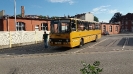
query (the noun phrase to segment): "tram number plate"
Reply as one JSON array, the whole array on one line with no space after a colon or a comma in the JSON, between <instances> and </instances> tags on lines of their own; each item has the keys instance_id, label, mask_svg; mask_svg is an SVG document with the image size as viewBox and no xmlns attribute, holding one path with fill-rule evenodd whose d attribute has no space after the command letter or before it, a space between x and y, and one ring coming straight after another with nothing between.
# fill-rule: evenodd
<instances>
[{"instance_id":1,"label":"tram number plate","mask_svg":"<svg viewBox=\"0 0 133 74\"><path fill-rule=\"evenodd\" d=\"M55 42L55 44L61 44L61 42Z\"/></svg>"}]
</instances>

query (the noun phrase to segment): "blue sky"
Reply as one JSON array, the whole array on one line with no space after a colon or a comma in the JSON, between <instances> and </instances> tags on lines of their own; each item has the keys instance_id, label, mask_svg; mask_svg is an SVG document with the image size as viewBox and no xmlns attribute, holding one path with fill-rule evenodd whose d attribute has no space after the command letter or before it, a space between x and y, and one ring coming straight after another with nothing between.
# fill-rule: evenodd
<instances>
[{"instance_id":1,"label":"blue sky","mask_svg":"<svg viewBox=\"0 0 133 74\"><path fill-rule=\"evenodd\" d=\"M100 21L108 22L114 14L116 12L121 12L124 16L127 13L133 13L133 0L16 0L17 7L16 11L17 9L17 14L20 14L21 12L21 6L25 6L25 14L28 15L43 15L56 16L60 16L69 15L74 16L72 15L83 13L90 12L92 13L99 18L99 22ZM14 15L14 0L1 0L0 3L0 10L5 10L5 13L8 15Z\"/></svg>"}]
</instances>

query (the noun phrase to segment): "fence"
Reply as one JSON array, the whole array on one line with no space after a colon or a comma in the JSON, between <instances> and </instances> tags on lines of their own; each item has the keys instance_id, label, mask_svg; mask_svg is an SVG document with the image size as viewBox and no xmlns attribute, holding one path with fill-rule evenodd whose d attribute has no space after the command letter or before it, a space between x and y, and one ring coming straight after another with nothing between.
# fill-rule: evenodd
<instances>
[{"instance_id":1,"label":"fence","mask_svg":"<svg viewBox=\"0 0 133 74\"><path fill-rule=\"evenodd\" d=\"M5 31L0 31L0 49L7 48L11 48L12 47L26 45L33 44L37 43L42 42L42 36L44 32L45 31L9 31L11 32ZM46 32L49 33L49 31Z\"/></svg>"}]
</instances>

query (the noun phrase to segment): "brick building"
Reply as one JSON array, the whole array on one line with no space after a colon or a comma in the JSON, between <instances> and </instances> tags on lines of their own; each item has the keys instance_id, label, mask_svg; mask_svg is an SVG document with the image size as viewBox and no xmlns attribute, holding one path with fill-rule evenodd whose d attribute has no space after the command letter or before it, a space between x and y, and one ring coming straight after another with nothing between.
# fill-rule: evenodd
<instances>
[{"instance_id":1,"label":"brick building","mask_svg":"<svg viewBox=\"0 0 133 74\"><path fill-rule=\"evenodd\" d=\"M106 23L102 23L101 26L101 30L103 35L106 31L107 32L110 34L118 34L120 31L120 25L118 24L114 24Z\"/></svg>"},{"instance_id":2,"label":"brick building","mask_svg":"<svg viewBox=\"0 0 133 74\"><path fill-rule=\"evenodd\" d=\"M21 6L21 15L20 16L16 16L16 25L15 22L15 17L6 15L4 15L4 11L1 11L0 20L0 31L40 31L45 30L49 31L50 29L50 20L48 19L44 19L40 18L36 15L25 15L25 11L24 6Z\"/></svg>"},{"instance_id":3,"label":"brick building","mask_svg":"<svg viewBox=\"0 0 133 74\"><path fill-rule=\"evenodd\" d=\"M127 13L127 14L122 16L120 20L121 24L121 32L133 32L133 13Z\"/></svg>"},{"instance_id":4,"label":"brick building","mask_svg":"<svg viewBox=\"0 0 133 74\"><path fill-rule=\"evenodd\" d=\"M46 19L32 18L17 18L16 20L16 24L15 26L14 17L4 17L0 19L0 31L35 31L48 30L49 32L50 28L50 20Z\"/></svg>"}]
</instances>

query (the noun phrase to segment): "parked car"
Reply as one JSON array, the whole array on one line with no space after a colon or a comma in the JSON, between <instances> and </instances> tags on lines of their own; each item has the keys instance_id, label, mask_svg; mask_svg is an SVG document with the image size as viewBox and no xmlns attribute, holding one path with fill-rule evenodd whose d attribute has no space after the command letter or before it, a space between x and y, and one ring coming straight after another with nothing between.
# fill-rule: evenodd
<instances>
[{"instance_id":1,"label":"parked car","mask_svg":"<svg viewBox=\"0 0 133 74\"><path fill-rule=\"evenodd\" d=\"M104 31L106 32L103 32L103 35L110 35L108 31Z\"/></svg>"}]
</instances>

